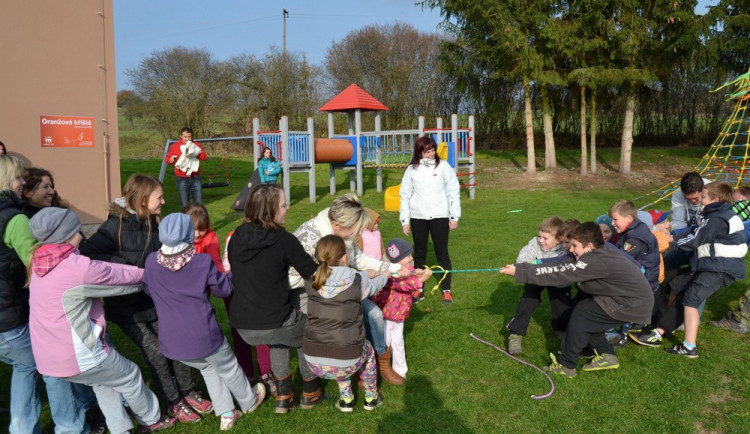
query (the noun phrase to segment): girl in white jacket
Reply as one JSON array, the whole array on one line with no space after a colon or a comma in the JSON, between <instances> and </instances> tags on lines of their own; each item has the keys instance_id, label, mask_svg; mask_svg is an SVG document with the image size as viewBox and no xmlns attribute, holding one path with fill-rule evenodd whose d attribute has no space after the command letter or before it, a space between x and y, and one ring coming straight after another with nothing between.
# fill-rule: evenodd
<instances>
[{"instance_id":1,"label":"girl in white jacket","mask_svg":"<svg viewBox=\"0 0 750 434\"><path fill-rule=\"evenodd\" d=\"M452 265L448 249L448 238L449 232L456 229L461 215L459 182L453 168L446 161L442 164L436 153L436 145L433 139L427 136L423 136L415 141L413 158L404 175L400 189L400 219L404 235L408 236L411 228L414 250L414 267L418 269L426 265L427 241L431 237L439 265L449 271ZM452 304L451 285L451 274L447 274L442 283L443 297L443 304ZM418 300L424 296L420 294Z\"/></svg>"}]
</instances>

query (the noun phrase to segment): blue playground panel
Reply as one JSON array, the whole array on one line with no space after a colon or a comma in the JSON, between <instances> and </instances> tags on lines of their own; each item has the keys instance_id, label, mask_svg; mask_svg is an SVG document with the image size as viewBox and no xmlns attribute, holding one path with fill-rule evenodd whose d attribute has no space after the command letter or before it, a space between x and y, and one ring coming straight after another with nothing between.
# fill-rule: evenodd
<instances>
[{"instance_id":1,"label":"blue playground panel","mask_svg":"<svg viewBox=\"0 0 750 434\"><path fill-rule=\"evenodd\" d=\"M289 157L282 155L281 134L263 134L259 135L259 141L272 150L274 155L279 159L288 161L290 163L307 163L309 152L309 142L307 133L289 133Z\"/></svg>"}]
</instances>

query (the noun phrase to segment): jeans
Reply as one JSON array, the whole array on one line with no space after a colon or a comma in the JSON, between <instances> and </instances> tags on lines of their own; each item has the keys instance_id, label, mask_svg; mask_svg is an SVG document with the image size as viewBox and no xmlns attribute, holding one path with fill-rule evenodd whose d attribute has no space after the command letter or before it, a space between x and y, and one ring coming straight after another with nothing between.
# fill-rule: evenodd
<instances>
[{"instance_id":1,"label":"jeans","mask_svg":"<svg viewBox=\"0 0 750 434\"><path fill-rule=\"evenodd\" d=\"M281 379L291 375L289 348L296 348L298 357L298 364L303 380L308 381L316 377L310 368L305 358L302 346L306 315L300 311L295 309L283 323L280 328L267 330L256 330L238 329L238 332L244 341L253 346L266 345L270 346L271 369L276 378Z\"/></svg>"},{"instance_id":2,"label":"jeans","mask_svg":"<svg viewBox=\"0 0 750 434\"><path fill-rule=\"evenodd\" d=\"M371 299L365 299L361 302L367 339L369 341L370 341L378 355L384 354L386 351L385 334L385 323L382 311Z\"/></svg>"},{"instance_id":3,"label":"jeans","mask_svg":"<svg viewBox=\"0 0 750 434\"><path fill-rule=\"evenodd\" d=\"M196 203L202 203L202 188L200 176L194 176L189 178L179 177L176 178L177 182L177 190L181 205L183 207L191 200Z\"/></svg>"},{"instance_id":4,"label":"jeans","mask_svg":"<svg viewBox=\"0 0 750 434\"><path fill-rule=\"evenodd\" d=\"M11 383L10 420L9 433L33 433L37 434L41 432L39 420L41 409L41 404L37 380L36 366L32 351L28 323L13 329L0 333L0 361L13 367ZM44 376L52 417L55 423L55 433L77 433L88 432L89 428L86 424L83 404L75 398L72 384L59 378Z\"/></svg>"}]
</instances>

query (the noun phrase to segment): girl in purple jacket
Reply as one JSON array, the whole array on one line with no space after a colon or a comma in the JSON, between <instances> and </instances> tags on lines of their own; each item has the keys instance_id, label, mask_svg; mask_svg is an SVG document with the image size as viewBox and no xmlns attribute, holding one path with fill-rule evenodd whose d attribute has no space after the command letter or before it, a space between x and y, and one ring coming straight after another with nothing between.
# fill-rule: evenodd
<instances>
[{"instance_id":1,"label":"girl in purple jacket","mask_svg":"<svg viewBox=\"0 0 750 434\"><path fill-rule=\"evenodd\" d=\"M222 332L219 327L208 294L223 298L231 296L233 289L231 276L220 273L209 254L196 254L193 244L195 230L190 216L180 213L173 213L164 218L159 226L159 238L162 244L159 250L150 254L146 260L143 281L143 289L153 300L159 319L159 349L164 356L200 370L212 401L215 414L220 417L220 430L229 430L240 415L254 411L264 399L266 392L262 382L252 388ZM239 404L241 411L235 409L233 396Z\"/></svg>"}]
</instances>

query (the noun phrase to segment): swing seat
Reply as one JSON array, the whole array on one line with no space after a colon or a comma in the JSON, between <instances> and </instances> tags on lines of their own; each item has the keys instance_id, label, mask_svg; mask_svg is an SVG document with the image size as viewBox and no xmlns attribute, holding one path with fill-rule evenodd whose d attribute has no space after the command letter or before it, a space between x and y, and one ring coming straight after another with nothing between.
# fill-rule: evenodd
<instances>
[{"instance_id":1,"label":"swing seat","mask_svg":"<svg viewBox=\"0 0 750 434\"><path fill-rule=\"evenodd\" d=\"M203 183L201 184L204 189L221 187L225 187L229 186L229 182L212 182L210 179L208 183Z\"/></svg>"}]
</instances>

